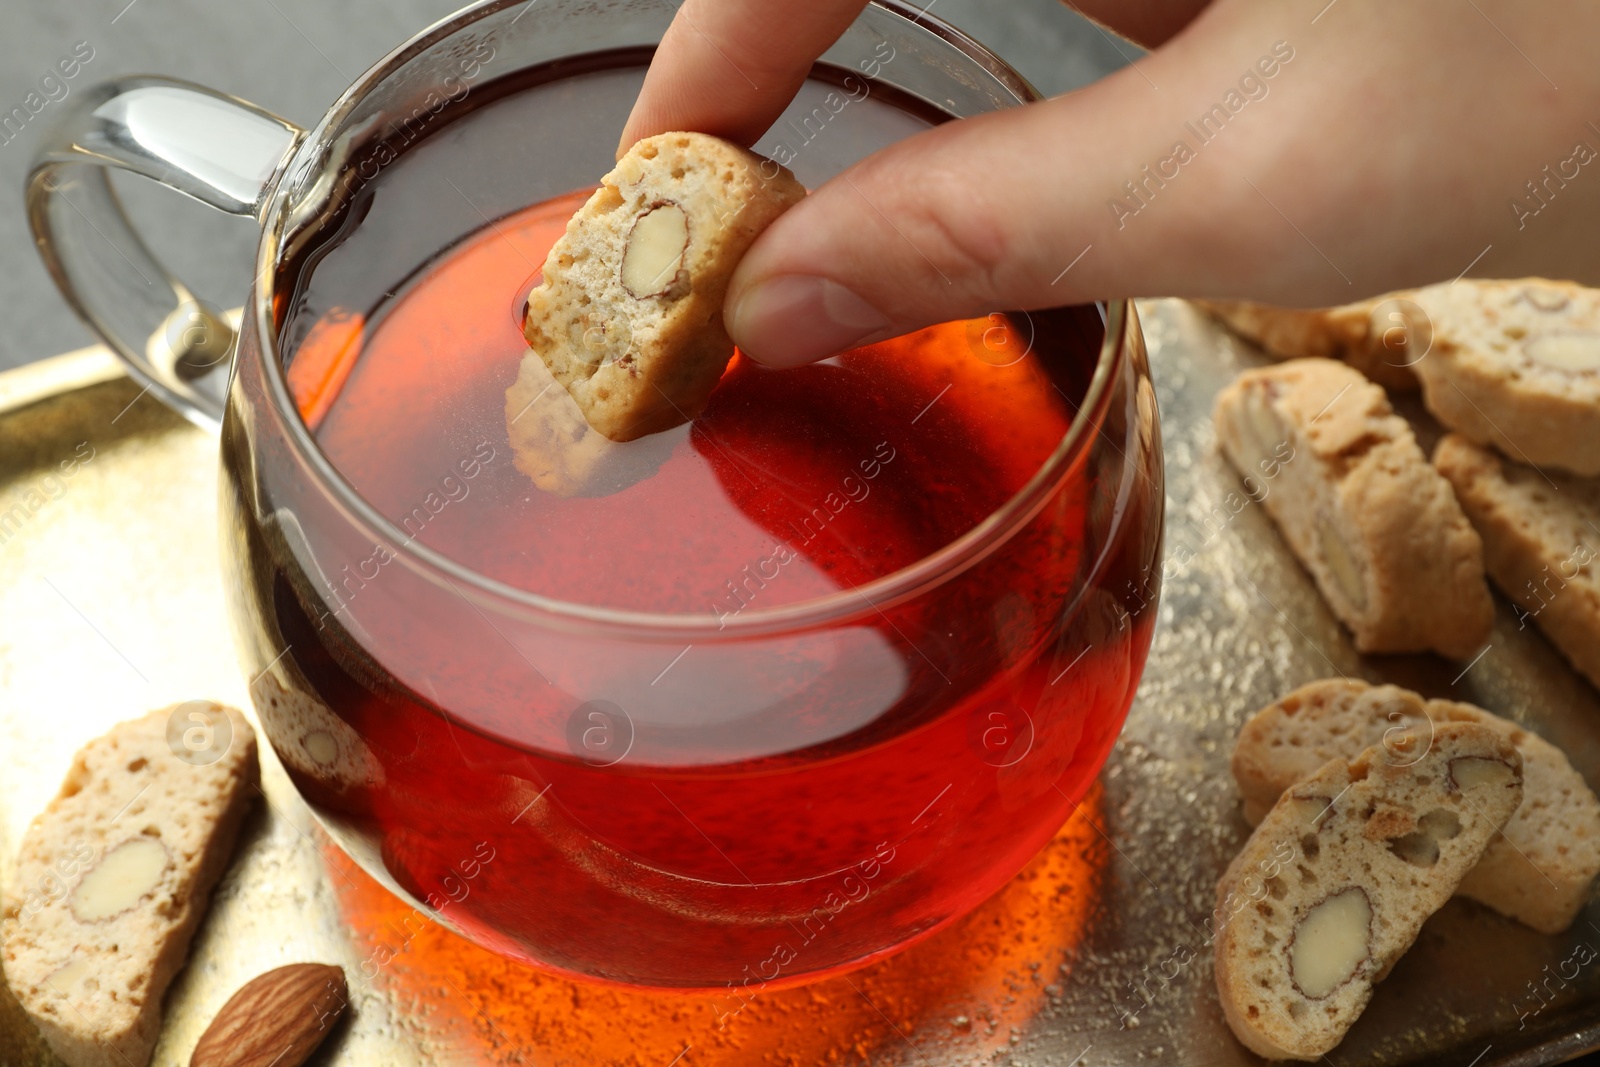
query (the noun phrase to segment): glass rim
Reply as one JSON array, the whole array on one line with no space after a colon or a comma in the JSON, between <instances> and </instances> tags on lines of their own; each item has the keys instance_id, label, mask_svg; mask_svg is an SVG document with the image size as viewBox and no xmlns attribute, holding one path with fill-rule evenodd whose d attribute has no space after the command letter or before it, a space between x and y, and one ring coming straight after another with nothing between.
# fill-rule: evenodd
<instances>
[{"instance_id":1,"label":"glass rim","mask_svg":"<svg viewBox=\"0 0 1600 1067\"><path fill-rule=\"evenodd\" d=\"M595 629L618 636L719 640L801 630L883 612L959 575L1000 547L1036 514L1100 428L1112 384L1127 356L1133 323L1129 300L1102 302L1104 332L1091 380L1065 434L1021 488L964 534L910 564L855 587L774 607L721 615L711 611L672 613L613 608L549 597L492 578L404 534L351 484L319 447L288 390L273 315L275 269L283 251L291 172L310 163L328 144L328 135L373 89L415 56L481 19L532 0L480 0L416 34L356 78L296 147L261 215L264 233L258 248L253 316L274 411L299 457L332 493L347 516L383 541L394 555L423 577L497 608L508 606L541 623L568 629ZM1043 96L999 56L963 32L903 0L870 0L869 4L947 42L978 63L1025 105Z\"/></svg>"}]
</instances>

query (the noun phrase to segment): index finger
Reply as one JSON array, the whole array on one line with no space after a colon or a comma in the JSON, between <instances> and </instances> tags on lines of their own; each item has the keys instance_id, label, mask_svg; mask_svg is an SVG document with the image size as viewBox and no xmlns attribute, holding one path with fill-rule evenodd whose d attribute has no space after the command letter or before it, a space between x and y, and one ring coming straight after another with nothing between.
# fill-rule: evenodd
<instances>
[{"instance_id":1,"label":"index finger","mask_svg":"<svg viewBox=\"0 0 1600 1067\"><path fill-rule=\"evenodd\" d=\"M867 4L864 0L684 0L656 53L620 141L618 157L641 138L664 132L690 130L711 134L742 145L750 145L770 127L799 90L816 58L835 42Z\"/></svg>"}]
</instances>

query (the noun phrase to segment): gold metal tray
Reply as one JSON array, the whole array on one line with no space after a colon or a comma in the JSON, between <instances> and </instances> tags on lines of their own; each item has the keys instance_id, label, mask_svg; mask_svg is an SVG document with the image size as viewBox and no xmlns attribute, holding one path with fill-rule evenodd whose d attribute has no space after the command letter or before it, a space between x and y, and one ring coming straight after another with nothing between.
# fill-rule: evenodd
<instances>
[{"instance_id":1,"label":"gold metal tray","mask_svg":"<svg viewBox=\"0 0 1600 1067\"><path fill-rule=\"evenodd\" d=\"M1245 503L1238 479L1216 454L1208 414L1215 391L1257 356L1175 300L1142 305L1163 415L1169 485L1167 580L1153 649L1132 715L1097 788L1047 851L976 914L902 955L843 978L759 997L722 1027L716 998L648 994L557 980L500 959L429 923L340 856L298 799L269 749L263 752L264 796L168 1003L155 1064L182 1064L219 1005L250 977L286 961L341 963L350 979L353 1011L317 1062L357 1064L695 1065L794 1064L1230 1065L1258 1062L1231 1039L1217 1005L1205 932L1216 877L1247 835L1226 765L1233 735L1248 713L1294 686L1332 673L1399 683L1432 695L1472 701L1521 721L1563 747L1590 782L1600 782L1600 699L1532 629L1522 630L1504 601L1491 648L1467 669L1431 657L1359 657L1259 508ZM16 848L29 820L54 794L76 748L117 721L170 702L205 696L249 707L222 604L216 530L217 444L131 385L102 350L88 349L0 376L0 873L8 886ZM1555 1063L1600 1045L1600 967L1575 965L1600 945L1600 907L1591 905L1567 935L1545 938L1472 904L1455 900L1432 920L1329 1063L1497 1065ZM56 1063L0 986L0 1065ZM1438 428L1409 411L1429 447ZM93 451L67 478L58 465Z\"/></svg>"}]
</instances>

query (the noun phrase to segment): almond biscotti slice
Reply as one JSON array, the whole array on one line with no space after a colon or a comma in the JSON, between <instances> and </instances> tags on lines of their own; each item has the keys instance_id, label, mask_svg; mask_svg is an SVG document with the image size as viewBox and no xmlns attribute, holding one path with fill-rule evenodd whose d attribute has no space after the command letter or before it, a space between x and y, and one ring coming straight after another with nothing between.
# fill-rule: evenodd
<instances>
[{"instance_id":1,"label":"almond biscotti slice","mask_svg":"<svg viewBox=\"0 0 1600 1067\"><path fill-rule=\"evenodd\" d=\"M1410 366L1415 357L1410 350L1410 339L1416 334L1404 311L1413 294L1407 290L1332 308L1293 309L1242 301L1196 300L1195 305L1277 360L1314 357L1338 359L1350 364L1374 382L1392 391L1417 390L1418 381Z\"/></svg>"},{"instance_id":2,"label":"almond biscotti slice","mask_svg":"<svg viewBox=\"0 0 1600 1067\"><path fill-rule=\"evenodd\" d=\"M226 867L244 817L258 789L259 773L253 728L237 710L197 700L123 723L79 751L59 793L26 832L15 874L16 891L0 919L6 982L54 1052L70 1067L144 1067L159 1035L163 993L182 966L212 891Z\"/></svg>"},{"instance_id":3,"label":"almond biscotti slice","mask_svg":"<svg viewBox=\"0 0 1600 1067\"><path fill-rule=\"evenodd\" d=\"M1413 369L1421 382L1425 406L1447 427L1521 462L1588 475L1600 475L1600 291L1565 282L1528 278L1512 281L1464 281L1422 289L1417 299L1432 321L1432 346Z\"/></svg>"},{"instance_id":4,"label":"almond biscotti slice","mask_svg":"<svg viewBox=\"0 0 1600 1067\"><path fill-rule=\"evenodd\" d=\"M1539 471L1507 460L1453 433L1441 440L1434 453L1434 464L1450 482L1464 510L1484 541L1488 574L1517 605L1522 626L1532 619L1559 650L1595 685L1600 688L1600 534L1600 479Z\"/></svg>"},{"instance_id":5,"label":"almond biscotti slice","mask_svg":"<svg viewBox=\"0 0 1600 1067\"><path fill-rule=\"evenodd\" d=\"M721 318L727 284L739 259L769 223L805 196L805 188L777 163L706 134L677 132L642 139L628 151L570 223L547 257L541 282L528 296L524 332L531 347L576 401L591 428L613 441L627 441L685 422L699 414L734 350Z\"/></svg>"},{"instance_id":6,"label":"almond biscotti slice","mask_svg":"<svg viewBox=\"0 0 1600 1067\"><path fill-rule=\"evenodd\" d=\"M1522 801L1523 763L1515 745L1494 730L1470 722L1438 726L1428 751L1412 763L1394 763L1382 745L1369 748L1353 761L1333 760L1283 794L1218 882L1214 968L1219 997L1228 1023L1243 1045L1267 1058L1315 1060L1337 1045L1368 1003L1373 989L1414 941L1422 925L1449 897Z\"/></svg>"},{"instance_id":7,"label":"almond biscotti slice","mask_svg":"<svg viewBox=\"0 0 1600 1067\"><path fill-rule=\"evenodd\" d=\"M308 789L338 794L381 786L386 778L384 768L354 729L323 702L294 680L287 687L275 674L280 671L289 677L291 668L279 667L261 673L248 687L257 716L272 747L303 793ZM324 794L312 799L325 800Z\"/></svg>"},{"instance_id":8,"label":"almond biscotti slice","mask_svg":"<svg viewBox=\"0 0 1600 1067\"><path fill-rule=\"evenodd\" d=\"M1454 658L1471 657L1488 638L1494 615L1484 575L1481 542L1458 505L1450 487L1427 462L1407 422L1393 413L1384 391L1341 362L1306 358L1246 372L1218 395L1213 416L1221 447L1318 585L1331 610L1352 632L1362 652L1409 652L1433 650Z\"/></svg>"},{"instance_id":9,"label":"almond biscotti slice","mask_svg":"<svg viewBox=\"0 0 1600 1067\"><path fill-rule=\"evenodd\" d=\"M670 455L677 440L670 434L660 433L628 442L614 442L590 426L577 402L555 379L538 355L530 351L522 358L516 379L506 391L505 412L514 465L541 489L560 496L607 495L653 474Z\"/></svg>"},{"instance_id":10,"label":"almond biscotti slice","mask_svg":"<svg viewBox=\"0 0 1600 1067\"><path fill-rule=\"evenodd\" d=\"M1473 722L1493 730L1515 745L1523 758L1524 802L1462 883L1457 892L1546 934L1566 930L1586 901L1600 865L1600 802L1560 749L1514 723L1470 704L1425 699L1409 690L1348 679L1327 679L1306 684L1257 713L1242 729L1232 757L1232 771L1242 793L1246 820L1257 823L1280 795L1332 759L1350 759L1372 745L1382 745L1392 761L1401 762L1421 757L1435 728L1447 722Z\"/></svg>"}]
</instances>

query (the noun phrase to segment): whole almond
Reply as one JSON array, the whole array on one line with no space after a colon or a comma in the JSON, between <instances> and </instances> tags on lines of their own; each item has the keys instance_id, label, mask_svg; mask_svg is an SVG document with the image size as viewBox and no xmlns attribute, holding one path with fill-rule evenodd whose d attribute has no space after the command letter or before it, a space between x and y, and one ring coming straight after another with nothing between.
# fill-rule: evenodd
<instances>
[{"instance_id":1,"label":"whole almond","mask_svg":"<svg viewBox=\"0 0 1600 1067\"><path fill-rule=\"evenodd\" d=\"M191 1067L299 1067L326 1037L347 1006L347 985L342 969L331 965L302 963L284 966L263 974L247 983L227 1001L200 1039L191 1056Z\"/></svg>"}]
</instances>

